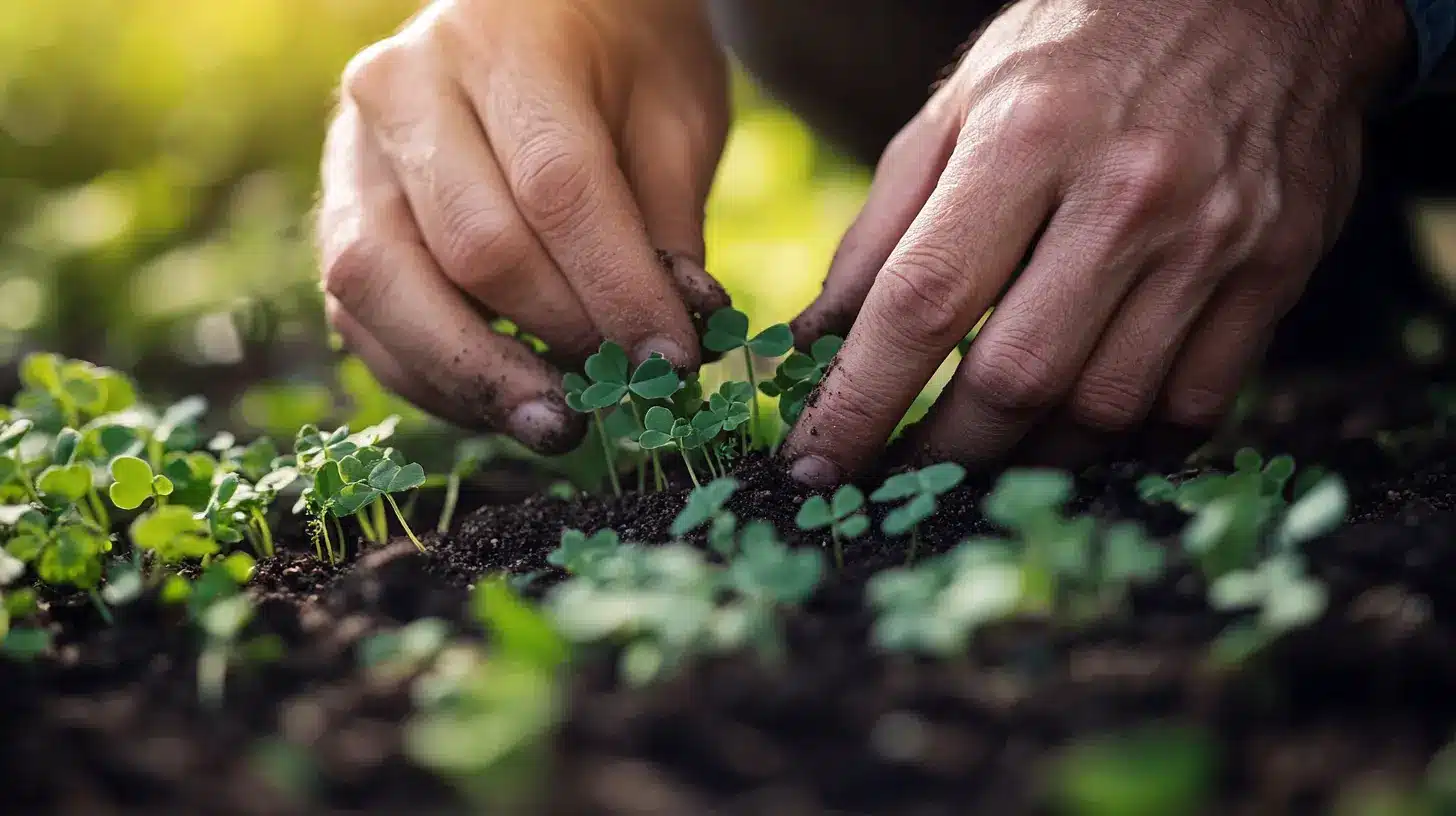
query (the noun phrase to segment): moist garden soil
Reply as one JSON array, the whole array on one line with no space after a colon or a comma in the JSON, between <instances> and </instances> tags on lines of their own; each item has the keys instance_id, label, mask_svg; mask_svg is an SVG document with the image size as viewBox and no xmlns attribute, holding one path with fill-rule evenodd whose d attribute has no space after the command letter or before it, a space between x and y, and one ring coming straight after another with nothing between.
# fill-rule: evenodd
<instances>
[{"instance_id":1,"label":"moist garden soil","mask_svg":"<svg viewBox=\"0 0 1456 816\"><path fill-rule=\"evenodd\" d=\"M1284 640L1243 670L1220 669L1207 659L1209 643L1228 621L1206 609L1201 581L1186 568L1134 593L1128 615L1075 631L1024 621L984 631L964 659L941 662L880 655L871 649L863 582L876 571L903 563L905 543L868 536L846 547L846 569L830 577L810 605L787 620L788 659L772 666L747 656L706 660L646 690L622 686L610 661L585 661L570 678L565 719L552 741L544 812L574 814L921 814L1045 812L1049 775L1064 747L1086 738L1157 722L1198 727L1213 737L1217 779L1209 813L1321 813L1350 784L1372 779L1414 779L1456 730L1456 443L1437 433L1416 434L1397 449L1372 441L1375 430L1428 425L1427 373L1382 368L1267 395L1237 434L1220 442L1214 463L1243 443L1339 471L1352 489L1352 515L1345 528L1310 547L1312 571L1329 585L1331 605L1323 621ZM279 634L287 647L281 660L231 671L221 705L199 703L195 682L197 639L170 611L146 599L117 609L115 625L106 625L85 598L54 598L46 614L56 638L56 655L28 664L0 660L0 811L8 813L171 813L469 812L451 788L403 757L400 726L410 713L408 684L362 672L357 650L364 637L428 615L466 626L467 587L484 572L548 570L533 592L555 580L544 560L565 527L614 529L626 540L663 541L685 490L607 500L524 497L498 487L466 497L463 507L479 506L420 554L406 539L360 553L337 568L317 560L301 528L281 531L281 556L261 564L251 588L260 601L258 629ZM1079 507L1106 518L1135 518L1165 537L1180 529L1180 513L1140 503L1133 485L1150 469L1146 459L1094 466L1081 475ZM803 546L824 543L796 532L792 519L806 494L761 457L743 464L731 508L743 519L766 518ZM945 549L987 528L976 510L986 482L958 488L921 532L923 550Z\"/></svg>"}]
</instances>

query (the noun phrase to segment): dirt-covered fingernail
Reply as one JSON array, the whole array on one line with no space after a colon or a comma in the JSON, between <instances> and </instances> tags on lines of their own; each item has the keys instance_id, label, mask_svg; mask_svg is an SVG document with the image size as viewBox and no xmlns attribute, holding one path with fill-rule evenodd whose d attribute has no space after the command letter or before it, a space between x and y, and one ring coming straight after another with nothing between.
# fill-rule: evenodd
<instances>
[{"instance_id":1,"label":"dirt-covered fingernail","mask_svg":"<svg viewBox=\"0 0 1456 816\"><path fill-rule=\"evenodd\" d=\"M559 401L548 398L542 398L524 404L516 408L509 417L507 431L520 442L538 451L556 451L569 447L575 441L571 439L572 416L570 410Z\"/></svg>"},{"instance_id":2,"label":"dirt-covered fingernail","mask_svg":"<svg viewBox=\"0 0 1456 816\"><path fill-rule=\"evenodd\" d=\"M665 252L659 252L659 258L672 277L679 292L690 309L705 316L731 305L731 299L726 291L706 270L700 262L685 255Z\"/></svg>"},{"instance_id":3,"label":"dirt-covered fingernail","mask_svg":"<svg viewBox=\"0 0 1456 816\"><path fill-rule=\"evenodd\" d=\"M639 364L656 354L666 358L676 366L686 365L688 361L688 356L680 345L675 341L667 337L660 336L650 338L638 344L634 350L634 363Z\"/></svg>"},{"instance_id":4,"label":"dirt-covered fingernail","mask_svg":"<svg viewBox=\"0 0 1456 816\"><path fill-rule=\"evenodd\" d=\"M824 488L836 486L843 481L843 472L839 467L825 457L811 454L800 457L791 466L790 475L796 481L804 485L815 488Z\"/></svg>"}]
</instances>

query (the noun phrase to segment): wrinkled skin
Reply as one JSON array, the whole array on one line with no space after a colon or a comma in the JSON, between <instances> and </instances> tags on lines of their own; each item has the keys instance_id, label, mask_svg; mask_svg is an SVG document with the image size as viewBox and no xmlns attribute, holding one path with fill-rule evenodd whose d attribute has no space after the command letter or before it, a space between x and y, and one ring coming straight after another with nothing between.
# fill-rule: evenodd
<instances>
[{"instance_id":1,"label":"wrinkled skin","mask_svg":"<svg viewBox=\"0 0 1456 816\"><path fill-rule=\"evenodd\" d=\"M784 448L799 479L826 485L872 466L900 417L943 359L992 304L998 306L939 403L907 439L919 455L979 464L1072 451L1155 418L1200 429L1217 420L1343 223L1356 189L1365 116L1407 58L1406 19L1400 0L1019 0L988 24L951 75L883 153L869 200L838 251L821 296L793 325L801 346L824 332L848 333L845 349ZM550 362L573 365L605 337L641 358L657 350L685 367L700 362L689 315L723 306L727 299L702 269L702 210L728 122L723 62L700 4L682 0L442 0L351 64L325 154L319 235L330 320L388 386L450 420L513 434L538 449L561 449L578 439L581 424L561 403L559 370L488 327L489 316L506 317L551 345ZM667 267L655 262L655 248L673 254Z\"/></svg>"},{"instance_id":2,"label":"wrinkled skin","mask_svg":"<svg viewBox=\"0 0 1456 816\"><path fill-rule=\"evenodd\" d=\"M841 246L822 295L794 326L802 342L823 331L850 330L839 360L785 447L801 480L825 485L868 467L933 371L992 305L997 306L929 417L910 431L908 442L921 457L987 464L1015 452L1031 460L1055 460L1156 415L1178 426L1208 427L1228 410L1243 377L1339 232L1356 192L1365 112L1404 63L1406 23L1401 3L1384 1L1238 0L1222 3L1157 0L1022 0L991 23L933 99L884 151L868 203Z\"/></svg>"},{"instance_id":3,"label":"wrinkled skin","mask_svg":"<svg viewBox=\"0 0 1456 816\"><path fill-rule=\"evenodd\" d=\"M720 308L729 301L703 269L702 211L728 125L725 67L702 9L674 0L622 0L610 4L567 0L443 0L428 7L397 34L357 55L344 74L340 106L325 147L318 232L328 320L385 385L435 413L465 426L503 431L542 451L560 451L579 440L582 421L563 402L560 366L577 365L606 338L619 343L639 362L655 351L688 368L701 361L691 314ZM495 315L510 320L551 347L549 362L489 326Z\"/></svg>"}]
</instances>

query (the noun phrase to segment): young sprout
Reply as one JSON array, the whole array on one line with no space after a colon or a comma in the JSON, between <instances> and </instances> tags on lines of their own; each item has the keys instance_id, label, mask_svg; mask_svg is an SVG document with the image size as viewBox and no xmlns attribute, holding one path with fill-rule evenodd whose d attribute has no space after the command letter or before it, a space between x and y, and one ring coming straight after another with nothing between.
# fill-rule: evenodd
<instances>
[{"instance_id":1,"label":"young sprout","mask_svg":"<svg viewBox=\"0 0 1456 816\"><path fill-rule=\"evenodd\" d=\"M151 466L145 460L132 456L121 456L111 461L110 470L113 481L108 492L114 506L124 510L135 510L148 500L155 497L159 504L173 492L173 484L165 475L153 474Z\"/></svg>"},{"instance_id":2,"label":"young sprout","mask_svg":"<svg viewBox=\"0 0 1456 816\"><path fill-rule=\"evenodd\" d=\"M594 566L622 546L617 533L609 529L600 530L589 536L579 530L569 529L563 531L560 542L560 547L547 555L547 562L572 574L582 576L592 577Z\"/></svg>"},{"instance_id":3,"label":"young sprout","mask_svg":"<svg viewBox=\"0 0 1456 816\"><path fill-rule=\"evenodd\" d=\"M654 406L648 409L643 419L643 430L637 435L636 442L643 450L648 452L652 458L657 486L661 489L663 480L659 451L674 448L676 444L673 433L676 420L670 409L660 406Z\"/></svg>"},{"instance_id":4,"label":"young sprout","mask_svg":"<svg viewBox=\"0 0 1456 816\"><path fill-rule=\"evenodd\" d=\"M276 636L261 635L245 640L243 634L255 616L255 608L249 595L238 593L216 601L205 608L196 620L204 636L204 644L198 657L197 674L198 694L203 703L210 706L217 706L223 701L227 671L233 662L262 662L275 660L281 656L283 644Z\"/></svg>"},{"instance_id":5,"label":"young sprout","mask_svg":"<svg viewBox=\"0 0 1456 816\"><path fill-rule=\"evenodd\" d=\"M669 399L684 387L684 383L668 360L656 353L633 370L624 350L617 344L607 341L586 361L585 370L588 379L571 374L565 381L568 406L579 412L592 412L608 467L609 477L616 495L621 495L620 483L616 475L610 438L602 418L602 410L618 407L625 398L639 424L644 422L634 399L649 400ZM660 462L653 456L660 490L662 486Z\"/></svg>"},{"instance_id":6,"label":"young sprout","mask_svg":"<svg viewBox=\"0 0 1456 816\"><path fill-rule=\"evenodd\" d=\"M478 438L465 441L456 446L454 462L446 480L446 490L440 517L436 527L437 534L444 535L448 533L458 502L462 482L476 473L482 465L495 455L495 448L491 440Z\"/></svg>"},{"instance_id":7,"label":"young sprout","mask_svg":"<svg viewBox=\"0 0 1456 816\"><path fill-rule=\"evenodd\" d=\"M709 350L724 353L742 349L750 393L757 392L757 382L755 374L754 355L766 358L778 357L793 349L793 336L787 324L777 324L769 327L753 337L749 338L749 321L748 316L728 306L716 312L709 318L702 345ZM752 429L756 430L759 424L757 400L753 398L750 402Z\"/></svg>"},{"instance_id":8,"label":"young sprout","mask_svg":"<svg viewBox=\"0 0 1456 816\"><path fill-rule=\"evenodd\" d=\"M1214 609L1226 612L1258 611L1254 621L1231 624L1214 644L1214 657L1225 663L1241 663L1288 632L1310 625L1321 617L1327 604L1327 592L1323 584L1305 574L1301 561L1294 555L1282 554L1271 557L1253 569L1235 570L1222 575L1209 586L1208 601Z\"/></svg>"},{"instance_id":9,"label":"young sprout","mask_svg":"<svg viewBox=\"0 0 1456 816\"><path fill-rule=\"evenodd\" d=\"M843 569L842 539L856 539L869 529L869 518L862 512L865 502L863 493L852 485L844 485L835 492L831 501L816 495L806 500L797 514L796 525L806 531L828 528L831 536L836 565L839 569Z\"/></svg>"},{"instance_id":10,"label":"young sprout","mask_svg":"<svg viewBox=\"0 0 1456 816\"><path fill-rule=\"evenodd\" d=\"M867 588L868 601L877 614L872 637L877 648L892 652L912 652L946 657L963 653L972 634L979 628L1012 615L1023 601L1023 574L1006 542L977 539L964 542L951 552L930 557L915 565L881 571L871 579Z\"/></svg>"},{"instance_id":11,"label":"young sprout","mask_svg":"<svg viewBox=\"0 0 1456 816\"><path fill-rule=\"evenodd\" d=\"M730 477L718 479L692 490L684 507L674 519L670 532L675 537L680 537L690 534L712 521L725 511L726 504L740 486L736 479Z\"/></svg>"},{"instance_id":12,"label":"young sprout","mask_svg":"<svg viewBox=\"0 0 1456 816\"><path fill-rule=\"evenodd\" d=\"M955 488L964 480L966 473L964 468L954 463L940 463L919 470L898 474L887 479L884 484L871 495L871 501L878 503L904 502L901 506L890 512L882 524L882 531L891 536L911 535L911 543L907 556L907 563L914 560L918 546L918 526L936 512L937 498Z\"/></svg>"},{"instance_id":13,"label":"young sprout","mask_svg":"<svg viewBox=\"0 0 1456 816\"><path fill-rule=\"evenodd\" d=\"M796 352L792 354L779 365L774 379L758 386L766 396L779 397L780 415L789 426L796 422L809 395L824 377L843 344L843 338L827 334L813 344L808 355Z\"/></svg>"},{"instance_id":14,"label":"young sprout","mask_svg":"<svg viewBox=\"0 0 1456 816\"><path fill-rule=\"evenodd\" d=\"M748 432L749 424L755 418L749 406L756 406L755 387L747 382L728 381L722 384L717 393L710 395L709 408L721 423L721 429L730 434L738 430L744 455L748 454L751 444Z\"/></svg>"}]
</instances>

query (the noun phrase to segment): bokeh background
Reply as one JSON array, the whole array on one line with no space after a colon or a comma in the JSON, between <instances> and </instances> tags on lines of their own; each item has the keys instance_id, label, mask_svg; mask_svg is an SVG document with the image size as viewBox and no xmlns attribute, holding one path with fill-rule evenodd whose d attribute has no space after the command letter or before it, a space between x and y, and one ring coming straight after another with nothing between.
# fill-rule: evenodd
<instances>
[{"instance_id":1,"label":"bokeh background","mask_svg":"<svg viewBox=\"0 0 1456 816\"><path fill-rule=\"evenodd\" d=\"M204 392L238 428L286 433L304 421L366 419L407 408L379 392L363 369L332 350L325 332L307 223L317 183L318 153L338 74L353 52L392 31L418 4L413 0L10 0L0 18L0 394L12 389L14 364L28 350L52 350L129 370L161 397ZM869 176L817 142L803 125L738 80L738 115L710 206L708 265L758 324L788 319L813 297L840 235L863 200ZM1426 208L1418 219L1427 253L1456 268L1456 234L1450 209Z\"/></svg>"},{"instance_id":2,"label":"bokeh background","mask_svg":"<svg viewBox=\"0 0 1456 816\"><path fill-rule=\"evenodd\" d=\"M208 394L216 406L233 405L235 422L260 429L280 428L327 412L353 414L352 401L373 399L363 370L332 352L324 325L307 217L316 192L319 151L338 76L351 54L395 29L418 5L414 0L67 0L49 2L7 2L0 28L0 371L12 378L14 363L29 350L52 350L133 371L149 388L169 395L191 390ZM813 297L838 238L862 200L868 176L818 144L800 123L738 82L739 114L711 205L708 264L757 322L788 319Z\"/></svg>"}]
</instances>

